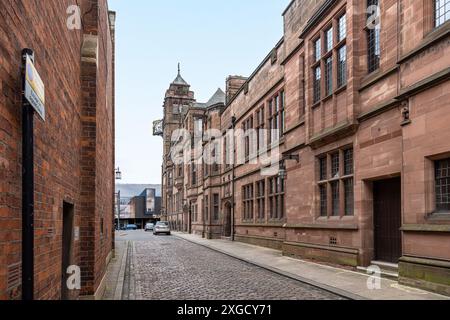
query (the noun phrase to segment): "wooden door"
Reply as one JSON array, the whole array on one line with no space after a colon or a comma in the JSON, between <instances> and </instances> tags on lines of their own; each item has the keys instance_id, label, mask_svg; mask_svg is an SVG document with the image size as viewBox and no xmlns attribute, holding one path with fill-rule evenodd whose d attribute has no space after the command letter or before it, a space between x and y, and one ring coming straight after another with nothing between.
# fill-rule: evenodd
<instances>
[{"instance_id":1,"label":"wooden door","mask_svg":"<svg viewBox=\"0 0 450 320\"><path fill-rule=\"evenodd\" d=\"M384 262L397 263L402 255L401 219L401 179L399 178L379 181L374 183L374 206L375 260Z\"/></svg>"}]
</instances>

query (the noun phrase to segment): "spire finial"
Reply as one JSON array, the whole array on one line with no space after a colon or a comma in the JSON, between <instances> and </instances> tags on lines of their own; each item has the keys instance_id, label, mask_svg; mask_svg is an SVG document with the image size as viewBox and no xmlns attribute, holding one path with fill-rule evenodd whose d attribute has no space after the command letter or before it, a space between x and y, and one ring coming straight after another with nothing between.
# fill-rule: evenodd
<instances>
[{"instance_id":1,"label":"spire finial","mask_svg":"<svg viewBox=\"0 0 450 320\"><path fill-rule=\"evenodd\" d=\"M180 63L178 63L178 75L181 75Z\"/></svg>"}]
</instances>

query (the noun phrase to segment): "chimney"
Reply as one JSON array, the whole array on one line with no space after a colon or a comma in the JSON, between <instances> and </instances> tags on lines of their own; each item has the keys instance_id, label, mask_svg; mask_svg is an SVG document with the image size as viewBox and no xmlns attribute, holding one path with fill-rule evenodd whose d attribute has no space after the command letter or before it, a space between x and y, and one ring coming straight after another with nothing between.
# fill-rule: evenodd
<instances>
[{"instance_id":1,"label":"chimney","mask_svg":"<svg viewBox=\"0 0 450 320\"><path fill-rule=\"evenodd\" d=\"M229 76L226 80L226 103L228 104L231 100L236 94L247 80L248 78L241 76Z\"/></svg>"}]
</instances>

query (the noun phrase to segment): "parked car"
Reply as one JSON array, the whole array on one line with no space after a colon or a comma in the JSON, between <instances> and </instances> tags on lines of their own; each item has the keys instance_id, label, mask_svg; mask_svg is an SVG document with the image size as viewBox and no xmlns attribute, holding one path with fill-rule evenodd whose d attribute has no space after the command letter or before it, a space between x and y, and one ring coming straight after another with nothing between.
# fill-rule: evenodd
<instances>
[{"instance_id":1,"label":"parked car","mask_svg":"<svg viewBox=\"0 0 450 320\"><path fill-rule=\"evenodd\" d=\"M152 223L147 223L145 226L145 230L146 232L149 231L154 231L155 225Z\"/></svg>"},{"instance_id":2,"label":"parked car","mask_svg":"<svg viewBox=\"0 0 450 320\"><path fill-rule=\"evenodd\" d=\"M171 230L168 222L157 222L157 223L154 229L153 234L156 235L162 234L171 235Z\"/></svg>"},{"instance_id":3,"label":"parked car","mask_svg":"<svg viewBox=\"0 0 450 320\"><path fill-rule=\"evenodd\" d=\"M136 230L138 229L137 225L133 224L130 224L126 226L126 230Z\"/></svg>"}]
</instances>

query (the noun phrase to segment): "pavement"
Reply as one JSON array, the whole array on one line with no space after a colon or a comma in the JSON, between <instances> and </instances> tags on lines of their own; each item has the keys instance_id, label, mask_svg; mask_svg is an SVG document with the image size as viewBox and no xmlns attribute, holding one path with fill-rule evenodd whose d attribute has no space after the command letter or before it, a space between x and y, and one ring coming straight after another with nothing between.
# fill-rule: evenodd
<instances>
[{"instance_id":1,"label":"pavement","mask_svg":"<svg viewBox=\"0 0 450 320\"><path fill-rule=\"evenodd\" d=\"M114 256L107 268L106 279L106 288L102 300L122 300L122 295L125 273L126 265L126 261L128 250L129 242L125 241L116 241L115 245L115 249Z\"/></svg>"},{"instance_id":2,"label":"pavement","mask_svg":"<svg viewBox=\"0 0 450 320\"><path fill-rule=\"evenodd\" d=\"M158 236L142 231L129 231L116 233L116 249L115 256L108 268L106 288L103 300L338 300L343 299L364 300L442 300L450 298L417 289L399 285L397 281L377 278L382 286L376 290L370 290L368 286L369 275L363 273L327 266L283 256L279 251L238 242L223 240L207 240L195 235L174 232L172 236Z\"/></svg>"},{"instance_id":3,"label":"pavement","mask_svg":"<svg viewBox=\"0 0 450 320\"><path fill-rule=\"evenodd\" d=\"M363 273L291 258L283 256L280 251L270 249L247 244L239 242L233 242L226 240L210 240L204 239L196 235L180 233L175 233L176 236L211 249L226 255L285 276L337 294L351 299L378 300L450 300L450 297L439 295L422 290L401 285L396 281L383 278L377 278L381 286L375 289L370 289L368 282L373 283L373 277Z\"/></svg>"}]
</instances>

